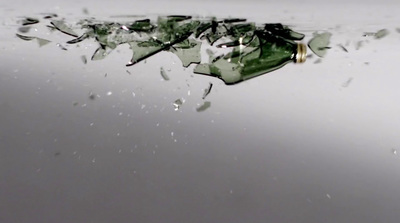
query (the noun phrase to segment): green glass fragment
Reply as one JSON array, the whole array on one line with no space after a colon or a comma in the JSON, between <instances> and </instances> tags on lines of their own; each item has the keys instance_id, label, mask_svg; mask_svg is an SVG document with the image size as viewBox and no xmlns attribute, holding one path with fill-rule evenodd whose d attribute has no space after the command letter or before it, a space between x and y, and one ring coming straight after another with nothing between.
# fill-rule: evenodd
<instances>
[{"instance_id":1,"label":"green glass fragment","mask_svg":"<svg viewBox=\"0 0 400 223\"><path fill-rule=\"evenodd\" d=\"M178 111L184 102L182 99L178 99L173 102L174 110L177 111Z\"/></svg>"},{"instance_id":2,"label":"green glass fragment","mask_svg":"<svg viewBox=\"0 0 400 223\"><path fill-rule=\"evenodd\" d=\"M204 93L202 97L203 100L209 95L213 86L214 85L210 82L208 87L204 90Z\"/></svg>"},{"instance_id":3,"label":"green glass fragment","mask_svg":"<svg viewBox=\"0 0 400 223\"><path fill-rule=\"evenodd\" d=\"M308 45L311 50L318 56L320 57L324 57L326 55L327 51L329 48L330 39L332 34L328 32L323 32L325 33L318 34L318 33L314 35L314 37L309 41Z\"/></svg>"},{"instance_id":4,"label":"green glass fragment","mask_svg":"<svg viewBox=\"0 0 400 223\"><path fill-rule=\"evenodd\" d=\"M35 18L28 17L26 18L22 21L22 24L23 26L35 24L39 23L39 20Z\"/></svg>"},{"instance_id":5,"label":"green glass fragment","mask_svg":"<svg viewBox=\"0 0 400 223\"><path fill-rule=\"evenodd\" d=\"M101 60L105 58L112 50L112 49L105 47L100 46L94 53L91 58L91 60Z\"/></svg>"},{"instance_id":6,"label":"green glass fragment","mask_svg":"<svg viewBox=\"0 0 400 223\"><path fill-rule=\"evenodd\" d=\"M388 35L389 33L390 32L386 29L382 29L378 31L377 31L374 36L376 39L380 39Z\"/></svg>"},{"instance_id":7,"label":"green glass fragment","mask_svg":"<svg viewBox=\"0 0 400 223\"><path fill-rule=\"evenodd\" d=\"M201 57L200 53L201 43L193 39L188 39L190 40L184 41L184 44L180 43L173 45L170 49L170 51L177 55L180 60L181 60L184 67L188 67L189 65L193 63L197 63L197 64L201 62Z\"/></svg>"},{"instance_id":8,"label":"green glass fragment","mask_svg":"<svg viewBox=\"0 0 400 223\"><path fill-rule=\"evenodd\" d=\"M60 20L52 20L51 23L56 29L66 34L76 37L78 37L78 34L77 34L69 27L62 21Z\"/></svg>"},{"instance_id":9,"label":"green glass fragment","mask_svg":"<svg viewBox=\"0 0 400 223\"><path fill-rule=\"evenodd\" d=\"M27 41L36 40L37 40L37 41L39 45L39 47L43 46L51 42L51 41L41 38L37 37L29 36L25 36L20 34L16 34L16 36L23 40Z\"/></svg>"},{"instance_id":10,"label":"green glass fragment","mask_svg":"<svg viewBox=\"0 0 400 223\"><path fill-rule=\"evenodd\" d=\"M167 81L170 80L167 74L166 73L166 72L162 66L160 69L160 73L163 79L163 80Z\"/></svg>"},{"instance_id":11,"label":"green glass fragment","mask_svg":"<svg viewBox=\"0 0 400 223\"><path fill-rule=\"evenodd\" d=\"M210 107L211 107L211 102L207 101L206 100L203 104L196 108L197 113L198 112L200 112L204 111Z\"/></svg>"}]
</instances>

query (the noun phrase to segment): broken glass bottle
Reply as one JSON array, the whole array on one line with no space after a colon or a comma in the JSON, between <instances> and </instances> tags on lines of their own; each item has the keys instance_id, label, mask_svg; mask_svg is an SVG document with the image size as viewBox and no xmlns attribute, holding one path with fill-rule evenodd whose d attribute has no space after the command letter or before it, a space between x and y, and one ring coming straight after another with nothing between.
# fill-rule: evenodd
<instances>
[{"instance_id":1,"label":"broken glass bottle","mask_svg":"<svg viewBox=\"0 0 400 223\"><path fill-rule=\"evenodd\" d=\"M279 69L289 62L302 63L306 60L306 46L298 41L303 39L304 35L296 32L279 23L258 25L245 19L232 18L228 19L204 18L194 18L190 16L173 15L171 16L159 16L156 21L145 19L122 23L116 22L101 22L91 19L81 20L77 25L85 31L79 37L74 30L63 21L51 20L51 27L75 38L66 43L75 44L89 38L95 39L99 44L91 59L96 60L103 59L121 44L129 44L133 54L131 59L125 66L131 66L145 59L162 51L168 51L173 53L181 60L184 67L188 67L192 64L197 64L194 69L194 73L207 75L220 78L227 84L233 84ZM210 61L203 63L200 53L204 47L207 52L212 52Z\"/></svg>"},{"instance_id":2,"label":"broken glass bottle","mask_svg":"<svg viewBox=\"0 0 400 223\"><path fill-rule=\"evenodd\" d=\"M289 29L280 24L267 24L262 28L250 28L251 24L239 27L235 26L231 27L236 31L241 29L245 29L240 32L230 32L233 41L217 45L217 47L228 48L233 48L230 53L214 58L210 63L197 65L194 71L195 73L208 75L217 77L223 80L227 84L233 84L264 74L280 68L289 62L302 63L306 61L306 46L301 43L296 43L295 40L301 40L304 36Z\"/></svg>"}]
</instances>

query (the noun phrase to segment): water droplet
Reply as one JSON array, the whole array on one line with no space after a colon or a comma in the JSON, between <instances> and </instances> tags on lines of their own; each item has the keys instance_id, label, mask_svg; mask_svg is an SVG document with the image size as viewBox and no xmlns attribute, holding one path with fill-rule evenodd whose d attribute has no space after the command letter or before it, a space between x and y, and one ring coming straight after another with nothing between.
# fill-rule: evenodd
<instances>
[{"instance_id":1,"label":"water droplet","mask_svg":"<svg viewBox=\"0 0 400 223\"><path fill-rule=\"evenodd\" d=\"M113 94L111 93L113 92L109 91L107 92L107 96L109 96Z\"/></svg>"},{"instance_id":2,"label":"water droplet","mask_svg":"<svg viewBox=\"0 0 400 223\"><path fill-rule=\"evenodd\" d=\"M96 158L93 158L92 161L92 163L95 163L96 162Z\"/></svg>"},{"instance_id":3,"label":"water droplet","mask_svg":"<svg viewBox=\"0 0 400 223\"><path fill-rule=\"evenodd\" d=\"M397 155L397 150L396 149L392 149L392 153L395 155Z\"/></svg>"}]
</instances>

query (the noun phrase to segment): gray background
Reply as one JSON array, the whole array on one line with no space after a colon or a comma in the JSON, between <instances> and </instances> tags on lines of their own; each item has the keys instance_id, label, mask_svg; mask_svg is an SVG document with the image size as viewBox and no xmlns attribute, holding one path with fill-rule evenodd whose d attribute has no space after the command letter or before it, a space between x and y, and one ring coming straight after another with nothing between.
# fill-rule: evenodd
<instances>
[{"instance_id":1,"label":"gray background","mask_svg":"<svg viewBox=\"0 0 400 223\"><path fill-rule=\"evenodd\" d=\"M399 15L400 3L387 1L337 1L330 3L319 1L278 1L113 1L109 3L94 1L31 1L0 2L0 223L27 222L255 222L398 222L400 215L400 158L397 153L400 146L400 87L399 55L400 50ZM232 86L226 86L218 79L192 74L193 66L184 70L177 57L169 53L162 53L132 67L124 67L132 54L127 46L121 46L104 60L82 63L80 56L90 57L97 46L93 41L85 41L78 46L65 44L71 37L32 30L31 35L52 38L52 43L40 48L33 42L25 42L14 37L23 16L41 17L39 13L56 13L68 22L91 16L110 20L110 16L120 15L194 14L199 16L244 17L256 22L282 22L307 35L306 43L314 31L330 31L333 35L327 56L319 64L315 55L302 65L290 64L275 72ZM373 32L387 28L390 35L379 40L361 35L365 32ZM211 107L201 113L195 110L205 101L211 101ZM211 81L215 86L204 101L203 91ZM163 81L160 75L160 67L164 67L171 80ZM179 110L175 111L172 103L179 98L185 101ZM60 50L55 43L66 45L68 51ZM344 52L337 44L343 44L349 52ZM88 99L91 92L97 95L95 100ZM82 8L88 8L89 16L82 13ZM356 46L360 40L363 45L357 50Z\"/></svg>"}]
</instances>

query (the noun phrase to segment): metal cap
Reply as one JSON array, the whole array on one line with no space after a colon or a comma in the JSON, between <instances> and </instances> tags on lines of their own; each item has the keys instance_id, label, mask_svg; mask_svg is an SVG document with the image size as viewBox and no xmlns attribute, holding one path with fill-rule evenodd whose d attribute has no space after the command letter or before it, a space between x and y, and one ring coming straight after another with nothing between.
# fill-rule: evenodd
<instances>
[{"instance_id":1,"label":"metal cap","mask_svg":"<svg viewBox=\"0 0 400 223\"><path fill-rule=\"evenodd\" d=\"M303 43L298 43L297 48L297 52L295 56L295 63L304 63L306 61L307 53L307 49L306 45L302 44Z\"/></svg>"}]
</instances>

